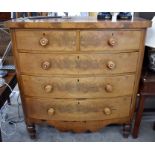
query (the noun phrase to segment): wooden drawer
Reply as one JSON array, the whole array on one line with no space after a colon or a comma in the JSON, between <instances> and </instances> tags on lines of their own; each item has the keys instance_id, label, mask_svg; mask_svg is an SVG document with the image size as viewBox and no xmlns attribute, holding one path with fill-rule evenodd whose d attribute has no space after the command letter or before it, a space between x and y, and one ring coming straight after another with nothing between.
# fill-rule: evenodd
<instances>
[{"instance_id":1,"label":"wooden drawer","mask_svg":"<svg viewBox=\"0 0 155 155\"><path fill-rule=\"evenodd\" d=\"M36 30L32 29L34 30L16 30L16 35L17 49L30 50L42 50L59 51L75 51L76 49L76 31L66 30L67 31L58 30L60 31L54 30Z\"/></svg>"},{"instance_id":2,"label":"wooden drawer","mask_svg":"<svg viewBox=\"0 0 155 155\"><path fill-rule=\"evenodd\" d=\"M112 31L108 30L106 31L80 31L80 50L83 51L94 51L111 50L124 50L139 49L140 44L141 32L139 31L118 31Z\"/></svg>"},{"instance_id":3,"label":"wooden drawer","mask_svg":"<svg viewBox=\"0 0 155 155\"><path fill-rule=\"evenodd\" d=\"M56 98L85 98L110 97L114 97L127 95L131 95L133 90L134 80L135 79L134 75L117 76L101 77L60 77L39 77L22 75L22 78L24 93L27 96L45 97Z\"/></svg>"},{"instance_id":4,"label":"wooden drawer","mask_svg":"<svg viewBox=\"0 0 155 155\"><path fill-rule=\"evenodd\" d=\"M59 75L60 74L110 74L121 73L130 72L134 72L136 71L136 67L138 56L138 52L133 52L135 53L129 53L109 54L58 54L39 54L21 53L19 54L19 58L21 73L23 74L38 75L42 74L46 75L55 74Z\"/></svg>"},{"instance_id":5,"label":"wooden drawer","mask_svg":"<svg viewBox=\"0 0 155 155\"><path fill-rule=\"evenodd\" d=\"M79 121L100 120L104 120L124 117L128 117L130 109L131 97L119 97L121 98L101 99L87 99L83 100L65 99L44 99L26 98L26 106L27 112L30 118L33 118L47 120L51 120L72 121Z\"/></svg>"}]
</instances>

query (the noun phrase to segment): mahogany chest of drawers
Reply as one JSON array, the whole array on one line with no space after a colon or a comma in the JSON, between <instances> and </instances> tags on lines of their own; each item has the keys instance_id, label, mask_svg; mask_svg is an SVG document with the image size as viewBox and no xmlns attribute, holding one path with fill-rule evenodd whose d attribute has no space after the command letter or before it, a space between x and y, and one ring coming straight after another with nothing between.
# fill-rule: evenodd
<instances>
[{"instance_id":1,"label":"mahogany chest of drawers","mask_svg":"<svg viewBox=\"0 0 155 155\"><path fill-rule=\"evenodd\" d=\"M96 131L109 124L124 124L123 134L127 137L129 134L130 126L133 116L135 105L136 96L139 80L144 53L144 44L146 28L151 26L151 22L141 19L135 19L132 21L119 21L115 22L107 21L98 21L94 18L74 18L70 19L40 19L42 20L28 19L22 20L18 19L7 22L6 24L11 30L13 44L13 48L19 86L20 90L27 128L32 138L35 136L35 124L46 123L52 125L62 131L66 131L71 130L77 132L92 131Z\"/></svg>"}]
</instances>

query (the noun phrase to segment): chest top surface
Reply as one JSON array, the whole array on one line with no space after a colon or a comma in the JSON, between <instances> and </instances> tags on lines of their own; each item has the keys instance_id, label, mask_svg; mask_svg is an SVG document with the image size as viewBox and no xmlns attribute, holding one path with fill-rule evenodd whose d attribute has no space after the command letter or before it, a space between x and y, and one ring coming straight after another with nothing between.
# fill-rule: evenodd
<instances>
[{"instance_id":1,"label":"chest top surface","mask_svg":"<svg viewBox=\"0 0 155 155\"><path fill-rule=\"evenodd\" d=\"M6 26L12 28L47 28L60 29L58 28L67 29L73 29L71 28L78 29L101 29L112 28L131 29L137 29L146 28L151 26L151 21L140 18L134 18L130 21L124 20L118 21L100 21L98 20L94 17L72 17L67 19L63 18L53 18L35 19L31 19L27 17L28 18L23 18L13 19L9 21L6 22Z\"/></svg>"}]
</instances>

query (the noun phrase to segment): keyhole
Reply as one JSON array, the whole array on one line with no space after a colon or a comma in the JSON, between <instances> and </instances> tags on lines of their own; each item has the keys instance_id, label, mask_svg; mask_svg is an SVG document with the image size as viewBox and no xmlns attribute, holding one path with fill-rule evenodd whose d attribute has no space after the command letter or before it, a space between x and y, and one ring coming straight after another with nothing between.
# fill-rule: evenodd
<instances>
[{"instance_id":1,"label":"keyhole","mask_svg":"<svg viewBox=\"0 0 155 155\"><path fill-rule=\"evenodd\" d=\"M79 79L77 79L77 82L79 82Z\"/></svg>"},{"instance_id":2,"label":"keyhole","mask_svg":"<svg viewBox=\"0 0 155 155\"><path fill-rule=\"evenodd\" d=\"M113 36L114 36L113 32L112 35Z\"/></svg>"},{"instance_id":3,"label":"keyhole","mask_svg":"<svg viewBox=\"0 0 155 155\"><path fill-rule=\"evenodd\" d=\"M79 104L80 104L79 100L78 103Z\"/></svg>"},{"instance_id":4,"label":"keyhole","mask_svg":"<svg viewBox=\"0 0 155 155\"><path fill-rule=\"evenodd\" d=\"M45 36L45 33L43 33L43 36Z\"/></svg>"},{"instance_id":5,"label":"keyhole","mask_svg":"<svg viewBox=\"0 0 155 155\"><path fill-rule=\"evenodd\" d=\"M77 56L77 59L79 59L79 56Z\"/></svg>"}]
</instances>

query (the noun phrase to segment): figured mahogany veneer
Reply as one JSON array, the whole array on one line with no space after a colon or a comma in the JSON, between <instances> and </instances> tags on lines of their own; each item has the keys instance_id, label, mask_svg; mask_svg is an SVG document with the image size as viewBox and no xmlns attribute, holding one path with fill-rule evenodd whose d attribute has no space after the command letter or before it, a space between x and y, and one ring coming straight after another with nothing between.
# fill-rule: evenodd
<instances>
[{"instance_id":1,"label":"figured mahogany veneer","mask_svg":"<svg viewBox=\"0 0 155 155\"><path fill-rule=\"evenodd\" d=\"M52 51L69 51L71 52L76 50L76 31L66 30L67 31L57 30L52 31L48 30L33 30L33 31L29 29L27 30L23 29L18 30L17 28L15 35L16 33L17 43L17 49L30 50L44 50L44 49Z\"/></svg>"},{"instance_id":2,"label":"figured mahogany veneer","mask_svg":"<svg viewBox=\"0 0 155 155\"><path fill-rule=\"evenodd\" d=\"M104 54L105 53L101 53L73 54L56 54L58 53L51 54L47 53L43 54L37 53L38 54L31 53L25 52L27 53L21 53L19 54L19 58L20 66L22 74L35 75L60 75L64 74L71 75L75 75L82 74L80 75L93 74L97 75L100 74L107 74L105 75L120 73L129 73L136 72L137 61L138 57L138 52L128 53L121 53L113 54L108 53Z\"/></svg>"},{"instance_id":3,"label":"figured mahogany veneer","mask_svg":"<svg viewBox=\"0 0 155 155\"><path fill-rule=\"evenodd\" d=\"M134 85L133 81L135 80L135 76L133 75L117 76L103 77L105 76L95 77L53 77L31 76L22 75L21 78L23 87L23 91L25 96L45 97L54 98L95 98L112 97L116 97L128 95L132 95L132 93ZM109 91L108 86L112 87L111 88L111 91Z\"/></svg>"},{"instance_id":4,"label":"figured mahogany veneer","mask_svg":"<svg viewBox=\"0 0 155 155\"><path fill-rule=\"evenodd\" d=\"M71 130L77 132L92 131L96 131L109 124L124 124L123 134L127 137L130 131L130 124L132 120L135 106L136 96L139 80L144 53L144 43L146 28L151 26L151 22L141 19L133 19L133 21L119 21L115 22L109 21L98 21L94 18L73 18L71 19L26 19L22 20L18 19L7 22L6 25L11 28L14 55L17 71L17 75L27 127L31 137L35 138L35 124L46 123L54 126L62 131L66 131Z\"/></svg>"},{"instance_id":5,"label":"figured mahogany veneer","mask_svg":"<svg viewBox=\"0 0 155 155\"><path fill-rule=\"evenodd\" d=\"M104 120L116 118L128 117L130 108L131 97L117 97L119 98L101 99L50 99L26 98L26 107L28 110L27 112L30 117L43 120L51 120L72 121L85 121L100 120Z\"/></svg>"},{"instance_id":6,"label":"figured mahogany veneer","mask_svg":"<svg viewBox=\"0 0 155 155\"><path fill-rule=\"evenodd\" d=\"M135 49L139 49L140 42L140 38L141 34L140 31L129 31L115 30L111 31L109 30L105 30L99 31L101 30L95 31L90 30L86 31L81 31L80 34L80 50L83 51L94 51L111 50L124 50Z\"/></svg>"}]
</instances>

